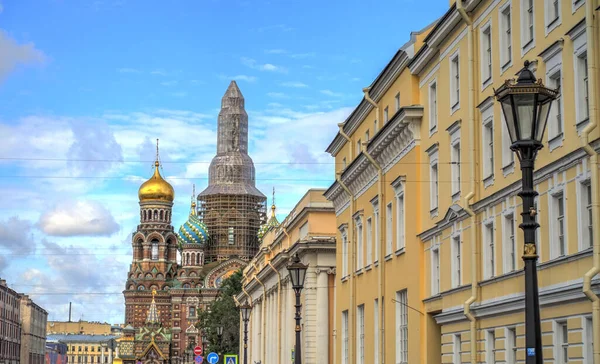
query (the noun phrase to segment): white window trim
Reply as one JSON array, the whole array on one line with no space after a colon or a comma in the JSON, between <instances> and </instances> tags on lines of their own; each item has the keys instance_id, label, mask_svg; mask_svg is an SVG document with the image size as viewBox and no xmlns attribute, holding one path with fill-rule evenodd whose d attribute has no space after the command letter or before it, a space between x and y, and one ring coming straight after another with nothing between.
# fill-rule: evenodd
<instances>
[{"instance_id":1,"label":"white window trim","mask_svg":"<svg viewBox=\"0 0 600 364\"><path fill-rule=\"evenodd\" d=\"M429 161L430 169L429 167L430 185L430 217L433 218L438 216L439 198L439 177L440 173L439 168L438 146L434 145L428 152L429 157ZM436 182L433 177L433 168L434 164L437 168L437 190L434 197L434 185Z\"/></svg>"},{"instance_id":2,"label":"white window trim","mask_svg":"<svg viewBox=\"0 0 600 364\"><path fill-rule=\"evenodd\" d=\"M358 271L362 269L364 265L364 234L362 220L362 216L358 216L355 218L356 240L356 247L357 251L356 258L356 270Z\"/></svg>"},{"instance_id":3,"label":"white window trim","mask_svg":"<svg viewBox=\"0 0 600 364\"><path fill-rule=\"evenodd\" d=\"M549 235L550 237L550 260L562 257L559 253L559 227L556 221L558 217L557 215L557 207L556 200L557 196L561 195L563 200L564 217L563 220L565 235L564 233L565 256L569 255L568 244L568 213L566 197L564 185L561 184L552 188L548 192L548 200L549 212L548 216L549 220L549 226L552 230Z\"/></svg>"},{"instance_id":4,"label":"white window trim","mask_svg":"<svg viewBox=\"0 0 600 364\"><path fill-rule=\"evenodd\" d=\"M348 354L349 350L349 332L348 328L349 324L349 315L347 310L342 312L342 354L341 352L342 360L342 364L349 364L349 358Z\"/></svg>"},{"instance_id":5,"label":"white window trim","mask_svg":"<svg viewBox=\"0 0 600 364\"><path fill-rule=\"evenodd\" d=\"M583 318L584 322L584 331L583 336L584 346L583 344L584 350L584 363L593 363L593 329L592 316L586 316Z\"/></svg>"},{"instance_id":6,"label":"white window trim","mask_svg":"<svg viewBox=\"0 0 600 364\"><path fill-rule=\"evenodd\" d=\"M406 211L405 206L406 208L404 189L404 183L400 181L394 188L396 203L396 251L398 252L406 248Z\"/></svg>"},{"instance_id":7,"label":"white window trim","mask_svg":"<svg viewBox=\"0 0 600 364\"><path fill-rule=\"evenodd\" d=\"M440 255L440 245L436 245L431 247L431 259L430 257L431 265L430 271L431 279L431 297L439 294L441 290L440 273L440 264L441 260ZM437 261L435 260L437 256Z\"/></svg>"},{"instance_id":8,"label":"white window trim","mask_svg":"<svg viewBox=\"0 0 600 364\"><path fill-rule=\"evenodd\" d=\"M570 31L569 35L572 39L574 52L573 56L574 66L574 73L575 103L576 125L578 133L580 133L584 126L588 124L590 118L583 118L582 112L584 105L582 105L581 94L582 85L579 85L584 70L582 70L580 59L587 56L587 36L585 27L585 23Z\"/></svg>"},{"instance_id":9,"label":"white window trim","mask_svg":"<svg viewBox=\"0 0 600 364\"><path fill-rule=\"evenodd\" d=\"M452 201L455 202L459 200L461 192L461 180L462 166L461 164L463 159L461 155L462 153L462 145L460 136L461 132L460 124L457 123L456 126L449 128L451 149L450 151L451 155L451 168L452 190ZM454 159L454 151L457 144L459 145L459 154L458 167L453 163L457 162ZM439 176L439 170L438 173Z\"/></svg>"},{"instance_id":10,"label":"white window trim","mask_svg":"<svg viewBox=\"0 0 600 364\"><path fill-rule=\"evenodd\" d=\"M563 346L563 342L560 340L564 338L563 337L562 327L563 325L567 326L567 335L566 339L567 343L567 349L569 345L568 338L568 326L566 320L556 320L553 322L554 340L554 353L555 363L563 364L562 358ZM569 360L567 357L567 362Z\"/></svg>"},{"instance_id":11,"label":"white window trim","mask_svg":"<svg viewBox=\"0 0 600 364\"><path fill-rule=\"evenodd\" d=\"M517 358L518 344L516 345L514 344L518 342L518 339L516 327L512 326L514 327L509 327L505 328L505 353L506 363L517 363ZM515 343L511 342L511 336L514 335Z\"/></svg>"},{"instance_id":12,"label":"white window trim","mask_svg":"<svg viewBox=\"0 0 600 364\"><path fill-rule=\"evenodd\" d=\"M514 173L515 163L515 156L514 152L510 149L511 143L510 137L508 131L506 124L505 117L502 111L500 113L501 117L502 139L502 166L503 176L505 177L510 174Z\"/></svg>"},{"instance_id":13,"label":"white window trim","mask_svg":"<svg viewBox=\"0 0 600 364\"><path fill-rule=\"evenodd\" d=\"M395 110L396 112L400 109L401 105L400 100L400 92L397 92L396 96L395 94L395 106L396 110Z\"/></svg>"},{"instance_id":14,"label":"white window trim","mask_svg":"<svg viewBox=\"0 0 600 364\"><path fill-rule=\"evenodd\" d=\"M562 16L561 16L563 0L558 0L558 16L555 20L550 18L550 10L553 6L553 0L544 0L544 7L545 29L545 34L546 36L556 28L562 24Z\"/></svg>"},{"instance_id":15,"label":"white window trim","mask_svg":"<svg viewBox=\"0 0 600 364\"><path fill-rule=\"evenodd\" d=\"M591 182L590 178L583 178L580 177L576 178L577 184L576 194L577 200L577 206L578 238L578 251L582 251L590 248L590 236L587 221L588 217L587 202L587 186L589 186ZM593 195L593 187L591 192ZM587 177L587 172L585 176Z\"/></svg>"},{"instance_id":16,"label":"white window trim","mask_svg":"<svg viewBox=\"0 0 600 364\"><path fill-rule=\"evenodd\" d=\"M460 51L459 49L449 56L449 60L450 90L450 115L460 109L460 96L461 76ZM456 84L456 76L454 73L454 68L455 60L458 60L458 84ZM457 96L457 87L459 92Z\"/></svg>"},{"instance_id":17,"label":"white window trim","mask_svg":"<svg viewBox=\"0 0 600 364\"><path fill-rule=\"evenodd\" d=\"M585 0L572 0L572 13L575 13L579 8L585 4Z\"/></svg>"},{"instance_id":18,"label":"white window trim","mask_svg":"<svg viewBox=\"0 0 600 364\"><path fill-rule=\"evenodd\" d=\"M348 262L349 257L348 256L348 242L347 227L346 229L345 227L340 229L341 234L342 254L342 276L341 278L343 279L349 275Z\"/></svg>"},{"instance_id":19,"label":"white window trim","mask_svg":"<svg viewBox=\"0 0 600 364\"><path fill-rule=\"evenodd\" d=\"M393 251L393 217L394 211L393 206L393 202L390 201L386 206L385 212L386 216L385 215L386 221L386 247L385 256L386 258L392 255Z\"/></svg>"},{"instance_id":20,"label":"white window trim","mask_svg":"<svg viewBox=\"0 0 600 364\"><path fill-rule=\"evenodd\" d=\"M434 78L428 85L429 114L428 118L429 120L429 135L431 136L437 132L438 121L439 117L439 104L437 78ZM432 90L433 86L435 89L435 109L434 104L432 100ZM433 116L435 110L435 119Z\"/></svg>"},{"instance_id":21,"label":"white window trim","mask_svg":"<svg viewBox=\"0 0 600 364\"><path fill-rule=\"evenodd\" d=\"M510 234L508 222L509 218L512 222L512 227L513 229L512 234L514 241L515 247L514 252L515 256L513 257L514 261L515 270L518 270L518 256L517 229L516 213L512 208L503 213L502 224L503 234L502 232L503 240L503 271L505 274L513 271L510 262L510 255L511 251L510 246L511 242L509 238L510 238Z\"/></svg>"},{"instance_id":22,"label":"white window trim","mask_svg":"<svg viewBox=\"0 0 600 364\"><path fill-rule=\"evenodd\" d=\"M487 22L480 26L480 33L479 31L480 43L479 45L480 49L480 78L482 83L481 86L481 91L485 90L488 86L492 84L493 80L493 61L494 55L493 42L494 38L492 32L491 19L487 21ZM486 52L484 42L485 38L484 33L489 31L490 36L490 40L491 58L492 66L490 70L489 78L484 76L487 76L484 70L488 68L488 66L484 60L488 59L487 58L485 52Z\"/></svg>"},{"instance_id":23,"label":"white window trim","mask_svg":"<svg viewBox=\"0 0 600 364\"><path fill-rule=\"evenodd\" d=\"M357 306L356 330L356 349L357 355L356 353L357 358L356 363L359 364L364 364L364 356L365 348L364 343L365 343L364 320L364 308L366 307L362 304Z\"/></svg>"},{"instance_id":24,"label":"white window trim","mask_svg":"<svg viewBox=\"0 0 600 364\"><path fill-rule=\"evenodd\" d=\"M492 330L487 330L486 335L486 363L488 364L492 364L496 363L495 357L496 347L496 340L495 329L490 329Z\"/></svg>"},{"instance_id":25,"label":"white window trim","mask_svg":"<svg viewBox=\"0 0 600 364\"><path fill-rule=\"evenodd\" d=\"M484 185L484 189L494 184L495 174L495 165L496 160L495 155L491 155L493 162L489 167L490 152L488 147L489 142L487 139L487 129L491 126L494 149L492 147L491 153L494 153L497 148L495 146L495 127L494 122L493 107L491 106L482 112L482 136L481 140L483 153L482 158L483 159L482 166L482 173Z\"/></svg>"},{"instance_id":26,"label":"white window trim","mask_svg":"<svg viewBox=\"0 0 600 364\"><path fill-rule=\"evenodd\" d=\"M560 73L560 81L561 87L560 91L561 95L559 103L553 102L550 112L550 117L554 118L556 108L559 107L561 111L561 132L559 133L555 132L554 125L550 120L547 127L548 131L548 147L550 152L563 145L565 126L564 119L565 121L564 108L564 95L562 95L564 87L564 75L562 67L562 47L557 47L555 51L548 55L544 60L546 64L546 72L545 79L546 85L552 85L554 77L557 73Z\"/></svg>"},{"instance_id":27,"label":"white window trim","mask_svg":"<svg viewBox=\"0 0 600 364\"><path fill-rule=\"evenodd\" d=\"M408 339L408 299L407 290L396 291L396 331L395 335L396 347L396 363L401 364L408 363L408 354L409 350Z\"/></svg>"},{"instance_id":28,"label":"white window trim","mask_svg":"<svg viewBox=\"0 0 600 364\"><path fill-rule=\"evenodd\" d=\"M366 236L366 248L367 252L366 257L366 267L370 266L373 262L373 218L374 217L370 216L366 219L366 230L365 228Z\"/></svg>"},{"instance_id":29,"label":"white window trim","mask_svg":"<svg viewBox=\"0 0 600 364\"><path fill-rule=\"evenodd\" d=\"M529 30L526 23L526 18L525 14L529 13L527 12L528 0L521 0L521 7L520 12L521 24L520 28L521 34L520 33L521 45L521 58L528 52L535 47L536 40L535 33L536 28L535 21L535 15L536 11L535 0L533 2L533 24L532 24L534 31L533 37L530 41L526 39L526 34L528 34Z\"/></svg>"},{"instance_id":30,"label":"white window trim","mask_svg":"<svg viewBox=\"0 0 600 364\"><path fill-rule=\"evenodd\" d=\"M452 257L451 261L452 271L452 288L459 287L463 282L462 278L463 272L463 250L462 237L460 233L456 233L451 235L451 251ZM460 262L457 261L457 256L460 256ZM458 240L458 252L456 243ZM461 267L457 267L457 263L459 263ZM457 274L459 272L460 276Z\"/></svg>"},{"instance_id":31,"label":"white window trim","mask_svg":"<svg viewBox=\"0 0 600 364\"><path fill-rule=\"evenodd\" d=\"M508 69L512 66L513 62L514 44L513 40L514 30L514 14L512 6L512 0L509 0L504 4L499 7L498 16L499 32L499 38L500 50L499 54L500 58L500 76ZM510 29L511 31L509 41L511 50L510 59L507 63L502 56L506 50L503 45L506 35L506 30L503 25L504 23L504 12L507 8L509 9L510 19Z\"/></svg>"},{"instance_id":32,"label":"white window trim","mask_svg":"<svg viewBox=\"0 0 600 364\"><path fill-rule=\"evenodd\" d=\"M497 241L495 231L495 222L493 217L483 222L483 230L482 228L483 236L482 242L483 260L483 273L484 279L490 279L496 276L497 251ZM490 264L490 241L489 230L490 226L494 246L493 257L494 265Z\"/></svg>"},{"instance_id":33,"label":"white window trim","mask_svg":"<svg viewBox=\"0 0 600 364\"><path fill-rule=\"evenodd\" d=\"M374 333L373 338L374 346L373 344L374 350L374 363L379 363L379 328L379 301L377 297L375 300L374 298Z\"/></svg>"},{"instance_id":34,"label":"white window trim","mask_svg":"<svg viewBox=\"0 0 600 364\"><path fill-rule=\"evenodd\" d=\"M373 259L374 264L377 264L379 260L380 248L380 214L379 205L378 201L372 203L373 209L374 229L374 261Z\"/></svg>"}]
</instances>

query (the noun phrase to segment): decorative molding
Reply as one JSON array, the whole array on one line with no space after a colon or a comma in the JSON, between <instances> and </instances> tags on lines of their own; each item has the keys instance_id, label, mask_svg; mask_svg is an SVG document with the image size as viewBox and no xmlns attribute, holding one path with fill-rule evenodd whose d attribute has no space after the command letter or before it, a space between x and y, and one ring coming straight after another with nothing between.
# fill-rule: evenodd
<instances>
[{"instance_id":1,"label":"decorative molding","mask_svg":"<svg viewBox=\"0 0 600 364\"><path fill-rule=\"evenodd\" d=\"M444 216L444 218L437 222L435 226L417 235L420 239L424 242L428 241L439 234L444 230L454 223L461 221L469 217L468 213L461 207L457 204L454 204L449 207Z\"/></svg>"}]
</instances>

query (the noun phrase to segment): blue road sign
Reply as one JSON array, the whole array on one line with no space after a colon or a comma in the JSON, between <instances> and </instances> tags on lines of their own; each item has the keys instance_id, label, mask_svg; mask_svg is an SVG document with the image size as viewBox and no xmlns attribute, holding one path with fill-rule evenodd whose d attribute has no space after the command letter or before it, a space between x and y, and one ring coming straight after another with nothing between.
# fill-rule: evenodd
<instances>
[{"instance_id":1,"label":"blue road sign","mask_svg":"<svg viewBox=\"0 0 600 364\"><path fill-rule=\"evenodd\" d=\"M217 353L212 352L208 354L206 358L208 363L211 364L217 364L219 360L219 357Z\"/></svg>"},{"instance_id":2,"label":"blue road sign","mask_svg":"<svg viewBox=\"0 0 600 364\"><path fill-rule=\"evenodd\" d=\"M203 361L203 357L199 355L195 357L196 364L197 363L202 363Z\"/></svg>"},{"instance_id":3,"label":"blue road sign","mask_svg":"<svg viewBox=\"0 0 600 364\"><path fill-rule=\"evenodd\" d=\"M527 356L530 357L534 357L535 355L535 348L527 348Z\"/></svg>"}]
</instances>

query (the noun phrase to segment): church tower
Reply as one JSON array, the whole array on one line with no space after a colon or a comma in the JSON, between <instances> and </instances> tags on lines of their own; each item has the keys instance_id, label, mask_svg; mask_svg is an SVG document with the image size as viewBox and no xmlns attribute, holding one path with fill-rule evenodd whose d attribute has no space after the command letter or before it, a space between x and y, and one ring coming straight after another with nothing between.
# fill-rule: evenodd
<instances>
[{"instance_id":1,"label":"church tower","mask_svg":"<svg viewBox=\"0 0 600 364\"><path fill-rule=\"evenodd\" d=\"M266 216L265 196L255 187L255 170L252 160L248 154L248 116L245 110L245 100L235 81L232 81L222 99L221 108L218 118L218 129L217 152L209 167L209 186L198 195L199 207L199 217L204 221L211 236L205 256L206 262L223 261L233 257L248 261L257 253L259 245L257 235L259 227L264 223Z\"/></svg>"},{"instance_id":2,"label":"church tower","mask_svg":"<svg viewBox=\"0 0 600 364\"><path fill-rule=\"evenodd\" d=\"M161 175L159 170L160 166L157 141L157 153L152 177L141 185L138 192L140 211L140 223L133 235L132 240L133 255L126 285L125 297L126 311L126 323L138 327L142 325L145 319L144 315L149 309L151 294L153 290L161 292L157 298L159 303L168 303L161 296L169 294L163 291L168 288L168 282L176 275L177 263L177 237L171 224L171 216L174 198L174 189ZM169 309L161 310L160 320L165 323L170 320Z\"/></svg>"}]
</instances>

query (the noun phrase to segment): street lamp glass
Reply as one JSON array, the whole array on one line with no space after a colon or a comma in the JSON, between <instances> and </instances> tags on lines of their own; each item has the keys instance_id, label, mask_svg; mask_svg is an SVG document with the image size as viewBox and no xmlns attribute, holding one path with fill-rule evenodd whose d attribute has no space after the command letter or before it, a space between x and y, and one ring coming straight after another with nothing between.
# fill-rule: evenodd
<instances>
[{"instance_id":1,"label":"street lamp glass","mask_svg":"<svg viewBox=\"0 0 600 364\"><path fill-rule=\"evenodd\" d=\"M223 326L218 326L216 329L218 337L219 335L220 337L223 333Z\"/></svg>"},{"instance_id":2,"label":"street lamp glass","mask_svg":"<svg viewBox=\"0 0 600 364\"><path fill-rule=\"evenodd\" d=\"M308 265L302 264L297 253L293 259L291 265L290 263L287 267L292 285L293 289L302 289L304 285Z\"/></svg>"},{"instance_id":3,"label":"street lamp glass","mask_svg":"<svg viewBox=\"0 0 600 364\"><path fill-rule=\"evenodd\" d=\"M245 304L240 307L240 311L242 315L242 319L245 321L249 320L250 313L252 308L253 307L247 304Z\"/></svg>"}]
</instances>

